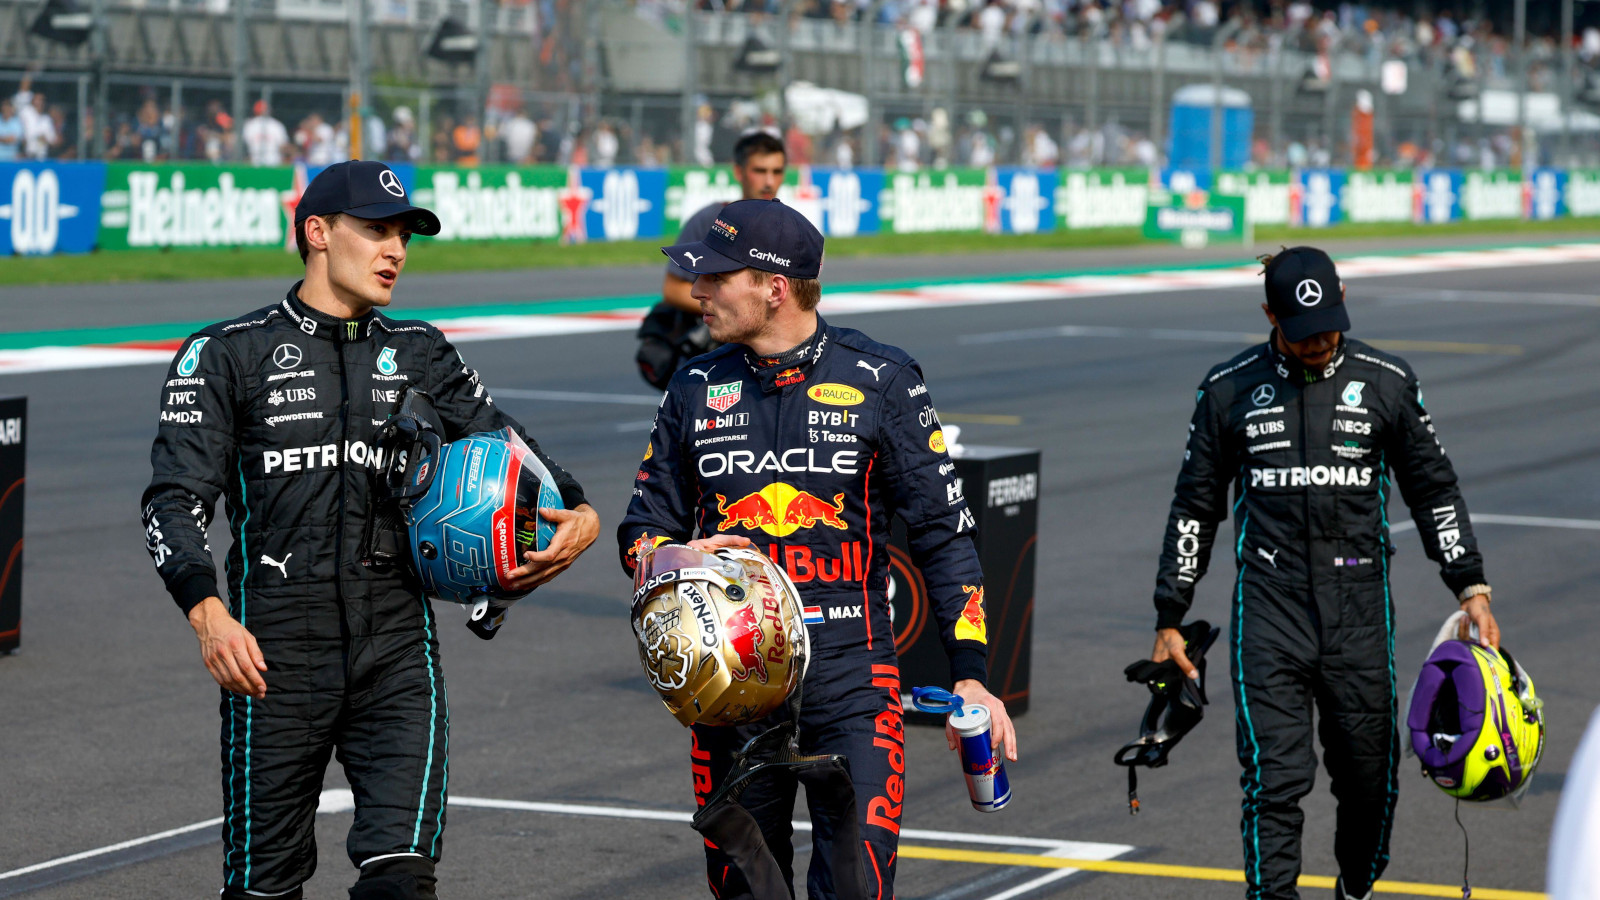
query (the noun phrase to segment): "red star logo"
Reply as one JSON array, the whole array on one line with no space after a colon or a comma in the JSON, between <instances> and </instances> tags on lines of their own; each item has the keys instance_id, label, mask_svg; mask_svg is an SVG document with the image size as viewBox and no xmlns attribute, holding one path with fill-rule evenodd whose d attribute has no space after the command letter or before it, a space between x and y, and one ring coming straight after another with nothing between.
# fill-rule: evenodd
<instances>
[{"instance_id":1,"label":"red star logo","mask_svg":"<svg viewBox=\"0 0 1600 900\"><path fill-rule=\"evenodd\" d=\"M1000 212L1004 197L1004 191L999 187L993 168L988 171L987 180L982 192L982 200L984 207L984 228L987 233L999 233L1001 229Z\"/></svg>"},{"instance_id":2,"label":"red star logo","mask_svg":"<svg viewBox=\"0 0 1600 900\"><path fill-rule=\"evenodd\" d=\"M285 248L293 253L297 251L294 234L295 214L300 199L307 184L306 171L304 163L296 163L293 169L293 179L291 189L281 192L281 203L287 224Z\"/></svg>"},{"instance_id":3,"label":"red star logo","mask_svg":"<svg viewBox=\"0 0 1600 900\"><path fill-rule=\"evenodd\" d=\"M568 182L566 187L558 193L557 198L563 219L563 230L560 243L566 244L586 242L587 236L585 220L587 208L592 200L593 192L582 185L579 167L573 166L568 169Z\"/></svg>"}]
</instances>

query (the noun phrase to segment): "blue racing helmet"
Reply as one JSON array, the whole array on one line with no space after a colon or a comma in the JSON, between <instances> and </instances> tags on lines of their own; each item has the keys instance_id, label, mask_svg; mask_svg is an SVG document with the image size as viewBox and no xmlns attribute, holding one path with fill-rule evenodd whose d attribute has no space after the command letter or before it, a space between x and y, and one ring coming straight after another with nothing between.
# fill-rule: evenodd
<instances>
[{"instance_id":1,"label":"blue racing helmet","mask_svg":"<svg viewBox=\"0 0 1600 900\"><path fill-rule=\"evenodd\" d=\"M476 434L443 445L433 459L420 461L411 472L411 490L422 494L410 504L406 517L414 566L429 594L460 603L475 603L483 599L515 600L527 593L509 587L509 573L521 565L523 552L546 550L555 533L555 526L538 515L538 508L565 508L550 471L514 430L509 428Z\"/></svg>"}]
</instances>

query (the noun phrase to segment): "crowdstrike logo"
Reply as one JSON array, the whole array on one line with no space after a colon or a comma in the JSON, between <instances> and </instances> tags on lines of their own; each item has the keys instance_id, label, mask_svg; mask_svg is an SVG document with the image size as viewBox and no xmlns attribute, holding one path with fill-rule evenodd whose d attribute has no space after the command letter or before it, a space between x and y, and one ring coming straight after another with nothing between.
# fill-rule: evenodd
<instances>
[{"instance_id":1,"label":"crowdstrike logo","mask_svg":"<svg viewBox=\"0 0 1600 900\"><path fill-rule=\"evenodd\" d=\"M61 220L78 217L80 211L78 206L60 203L60 182L54 169L35 170L23 168L18 170L12 181L10 199L8 205L0 205L0 219L9 219L13 253L20 255L49 254L55 251L59 237Z\"/></svg>"}]
</instances>

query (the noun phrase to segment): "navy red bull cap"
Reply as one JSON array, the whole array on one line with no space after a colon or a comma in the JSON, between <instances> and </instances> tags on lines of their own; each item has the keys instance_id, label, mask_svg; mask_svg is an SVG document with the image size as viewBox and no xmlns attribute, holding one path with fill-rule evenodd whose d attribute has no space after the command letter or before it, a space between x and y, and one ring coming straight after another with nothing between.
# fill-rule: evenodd
<instances>
[{"instance_id":1,"label":"navy red bull cap","mask_svg":"<svg viewBox=\"0 0 1600 900\"><path fill-rule=\"evenodd\" d=\"M351 160L330 165L317 175L306 187L296 207L295 220L297 226L309 216L342 213L365 219L379 220L401 217L409 218L412 233L424 235L437 235L441 228L439 218L430 210L412 205L403 185L395 172L383 163L375 161Z\"/></svg>"},{"instance_id":2,"label":"navy red bull cap","mask_svg":"<svg viewBox=\"0 0 1600 900\"><path fill-rule=\"evenodd\" d=\"M1332 331L1347 332L1351 327L1344 301L1344 286L1330 257L1320 249L1302 246L1287 249L1275 255L1265 269L1266 292L1268 305L1285 339L1291 342L1302 341L1315 334Z\"/></svg>"},{"instance_id":3,"label":"navy red bull cap","mask_svg":"<svg viewBox=\"0 0 1600 900\"><path fill-rule=\"evenodd\" d=\"M777 200L750 199L734 202L723 207L704 240L661 248L676 265L696 275L730 272L749 267L800 279L816 279L820 274L824 249L824 236L803 214Z\"/></svg>"}]
</instances>

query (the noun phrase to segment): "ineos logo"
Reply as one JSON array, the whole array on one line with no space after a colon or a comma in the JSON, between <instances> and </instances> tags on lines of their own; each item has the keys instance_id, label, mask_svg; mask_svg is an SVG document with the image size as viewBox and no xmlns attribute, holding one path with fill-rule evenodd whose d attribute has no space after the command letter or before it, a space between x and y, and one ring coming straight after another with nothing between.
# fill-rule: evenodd
<instances>
[{"instance_id":1,"label":"ineos logo","mask_svg":"<svg viewBox=\"0 0 1600 900\"><path fill-rule=\"evenodd\" d=\"M1260 407L1264 407L1273 402L1275 395L1275 389L1269 384L1261 384L1252 392L1251 399L1255 406Z\"/></svg>"},{"instance_id":2,"label":"ineos logo","mask_svg":"<svg viewBox=\"0 0 1600 900\"><path fill-rule=\"evenodd\" d=\"M1323 298L1323 291L1319 283L1312 279L1308 278L1301 281L1297 286L1295 294L1297 300L1302 306L1311 307L1317 305Z\"/></svg>"},{"instance_id":3,"label":"ineos logo","mask_svg":"<svg viewBox=\"0 0 1600 900\"><path fill-rule=\"evenodd\" d=\"M405 192L403 187L399 181L397 175L391 170L386 168L379 175L379 184L385 191L396 197L404 199Z\"/></svg>"},{"instance_id":4,"label":"ineos logo","mask_svg":"<svg viewBox=\"0 0 1600 900\"><path fill-rule=\"evenodd\" d=\"M275 350L272 357L275 364L281 369L291 369L299 365L302 359L302 354L299 348L293 345L281 344Z\"/></svg>"}]
</instances>

